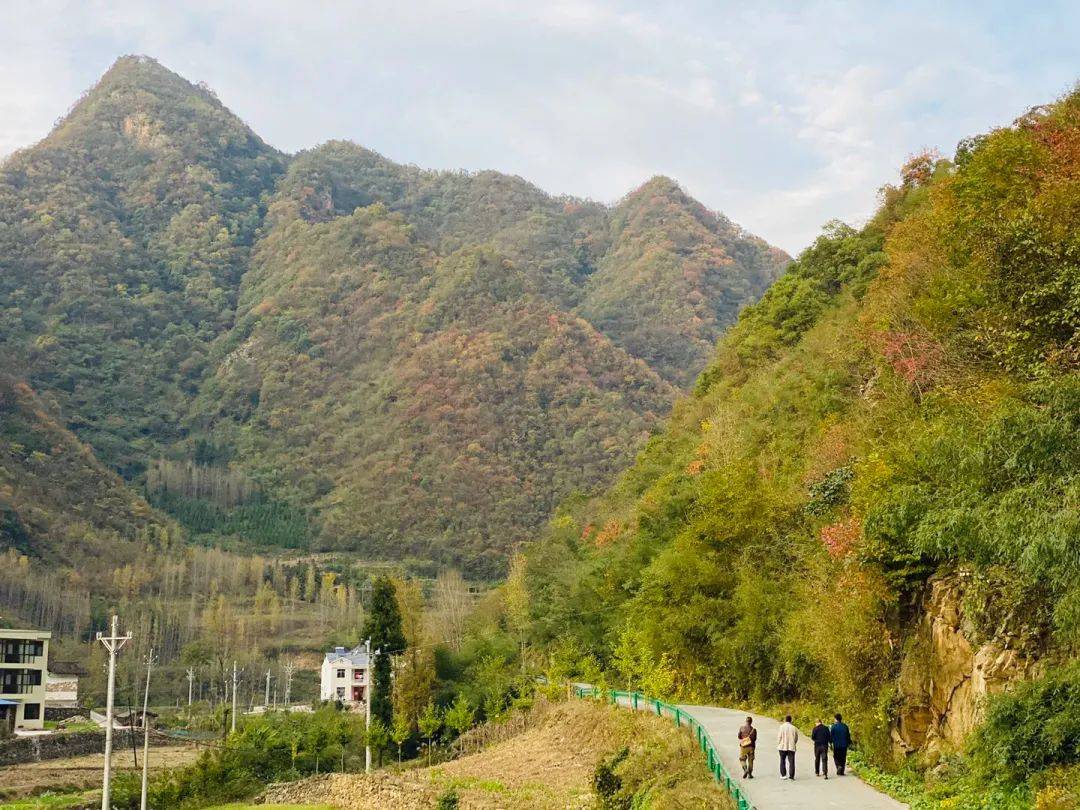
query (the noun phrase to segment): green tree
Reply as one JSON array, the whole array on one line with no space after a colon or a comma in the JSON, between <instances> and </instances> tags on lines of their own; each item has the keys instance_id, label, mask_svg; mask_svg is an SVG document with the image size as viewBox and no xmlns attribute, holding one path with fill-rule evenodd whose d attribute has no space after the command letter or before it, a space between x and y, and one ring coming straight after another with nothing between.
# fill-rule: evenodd
<instances>
[{"instance_id":1,"label":"green tree","mask_svg":"<svg viewBox=\"0 0 1080 810\"><path fill-rule=\"evenodd\" d=\"M410 737L412 733L412 720L404 713L400 711L395 711L393 719L393 724L390 730L390 734L393 741L397 747L398 759L399 765L402 759L402 746Z\"/></svg>"},{"instance_id":2,"label":"green tree","mask_svg":"<svg viewBox=\"0 0 1080 810\"><path fill-rule=\"evenodd\" d=\"M392 721L393 708L391 696L391 656L404 652L405 640L395 586L390 578L383 576L374 581L370 610L364 624L363 635L370 640L373 657L372 667L371 702L372 716L380 720L384 727L388 727Z\"/></svg>"},{"instance_id":3,"label":"green tree","mask_svg":"<svg viewBox=\"0 0 1080 810\"><path fill-rule=\"evenodd\" d=\"M459 736L473 726L475 710L468 698L463 694L459 694L445 715L445 723L447 728Z\"/></svg>"},{"instance_id":4,"label":"green tree","mask_svg":"<svg viewBox=\"0 0 1080 810\"><path fill-rule=\"evenodd\" d=\"M373 716L367 729L367 739L368 743L377 756L377 764L381 767L382 761L383 753L388 746L391 738L388 726L379 717Z\"/></svg>"},{"instance_id":5,"label":"green tree","mask_svg":"<svg viewBox=\"0 0 1080 810\"><path fill-rule=\"evenodd\" d=\"M431 754L431 749L435 735L437 734L443 723L443 717L439 708L430 700L417 719L418 728L421 735L426 741L428 756L428 763L430 766Z\"/></svg>"}]
</instances>

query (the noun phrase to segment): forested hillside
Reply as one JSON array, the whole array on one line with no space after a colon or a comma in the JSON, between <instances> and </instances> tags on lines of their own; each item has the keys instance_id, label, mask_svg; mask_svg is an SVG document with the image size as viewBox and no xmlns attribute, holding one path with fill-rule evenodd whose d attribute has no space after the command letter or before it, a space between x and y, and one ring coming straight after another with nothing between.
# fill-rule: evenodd
<instances>
[{"instance_id":1,"label":"forested hillside","mask_svg":"<svg viewBox=\"0 0 1080 810\"><path fill-rule=\"evenodd\" d=\"M88 576L93 569L106 570L133 557L139 541L155 540L168 531L167 522L115 474L102 467L89 448L53 419L35 393L25 384L0 373L0 547L51 562L68 561L77 563Z\"/></svg>"},{"instance_id":2,"label":"forested hillside","mask_svg":"<svg viewBox=\"0 0 1080 810\"><path fill-rule=\"evenodd\" d=\"M932 778L975 784L972 797L1000 790L1025 806L1037 789L1060 796L1080 755L1076 657L1080 645L1080 241L1080 94L1073 94L1000 130L963 142L952 160L920 154L904 167L900 185L884 188L879 213L860 230L833 223L726 335L691 396L680 401L664 434L654 437L614 487L594 501L568 503L528 554L531 634L547 648L587 651L586 671L606 670L613 682L695 701L812 706L815 712L841 710L851 716L865 752L881 761L915 751L921 764L941 763ZM964 749L974 730L979 740L973 759L948 759ZM1032 684L995 698L1012 683L1034 678Z\"/></svg>"},{"instance_id":3,"label":"forested hillside","mask_svg":"<svg viewBox=\"0 0 1080 810\"><path fill-rule=\"evenodd\" d=\"M266 145L202 86L193 85L146 57L124 57L82 98L44 141L9 158L0 168L0 346L10 360L9 372L31 385L98 458L194 534L213 543L225 537L272 546L356 549L380 557L450 561L487 575L499 571L510 548L544 523L554 505L578 490L592 490L625 465L703 365L720 332L773 281L788 257L702 207L668 179L655 178L614 207L546 194L520 178L498 174L435 172L399 165L351 143L334 142L290 158Z\"/></svg>"},{"instance_id":4,"label":"forested hillside","mask_svg":"<svg viewBox=\"0 0 1080 810\"><path fill-rule=\"evenodd\" d=\"M36 390L55 399L69 424L106 464L130 478L141 473L154 450L180 436L180 421L202 375L209 344L231 325L237 290L262 213L262 199L284 167L284 159L225 109L209 90L195 87L151 60L129 56L118 61L42 142L7 159L0 170L0 349L9 360L8 371L25 377Z\"/></svg>"}]
</instances>

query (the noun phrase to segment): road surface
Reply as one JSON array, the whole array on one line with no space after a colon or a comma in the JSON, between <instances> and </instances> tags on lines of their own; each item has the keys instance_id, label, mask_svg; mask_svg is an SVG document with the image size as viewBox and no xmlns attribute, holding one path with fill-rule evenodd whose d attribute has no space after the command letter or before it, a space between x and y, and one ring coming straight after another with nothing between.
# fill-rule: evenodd
<instances>
[{"instance_id":1,"label":"road surface","mask_svg":"<svg viewBox=\"0 0 1080 810\"><path fill-rule=\"evenodd\" d=\"M818 810L902 810L906 805L870 787L853 774L850 766L844 776L836 776L830 752L828 781L814 775L813 748L808 734L801 729L796 752L796 780L781 779L779 772L779 758L776 742L780 721L750 713L758 730L758 738L753 779L741 779L737 734L747 715L745 711L706 706L678 705L681 711L697 720L709 737L728 774L737 779L745 797L751 802L756 810L781 810L811 808ZM653 712L653 703L643 700L639 702L639 710ZM618 703L631 707L631 699L619 696ZM575 684L580 687L591 688L586 684Z\"/></svg>"},{"instance_id":2,"label":"road surface","mask_svg":"<svg viewBox=\"0 0 1080 810\"><path fill-rule=\"evenodd\" d=\"M780 724L778 720L751 714L758 729L758 739L753 779L738 779L744 794L758 810L777 810L789 808L800 808L857 810L897 810L908 806L875 790L854 776L849 767L845 776L836 776L830 754L828 781L814 775L812 743L801 729L796 752L796 777L794 781L780 778L776 736ZM695 718L709 734L727 772L735 778L741 775L737 734L745 719L747 712L713 707L682 705L680 709Z\"/></svg>"}]
</instances>

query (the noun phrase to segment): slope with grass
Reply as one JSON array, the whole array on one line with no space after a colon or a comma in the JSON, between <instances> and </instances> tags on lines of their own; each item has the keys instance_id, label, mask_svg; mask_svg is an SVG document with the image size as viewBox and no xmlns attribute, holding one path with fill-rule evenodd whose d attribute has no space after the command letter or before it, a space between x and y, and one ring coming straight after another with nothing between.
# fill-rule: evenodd
<instances>
[{"instance_id":1,"label":"slope with grass","mask_svg":"<svg viewBox=\"0 0 1080 810\"><path fill-rule=\"evenodd\" d=\"M598 799L593 779L600 770L604 771L606 806L653 808L682 807L730 807L730 801L723 789L714 782L691 737L665 720L587 701L573 701L548 707L541 703L526 731L485 749L432 767L381 772L371 775L334 774L270 788L263 798L269 801L324 803L336 808L428 808L442 796L455 793L466 808L527 807L556 809L593 807Z\"/></svg>"}]
</instances>

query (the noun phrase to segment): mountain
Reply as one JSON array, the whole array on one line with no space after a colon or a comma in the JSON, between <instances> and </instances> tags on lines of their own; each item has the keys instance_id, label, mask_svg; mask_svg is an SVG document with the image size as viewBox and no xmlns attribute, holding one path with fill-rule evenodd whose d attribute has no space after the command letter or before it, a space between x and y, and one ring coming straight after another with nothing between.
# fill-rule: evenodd
<instances>
[{"instance_id":1,"label":"mountain","mask_svg":"<svg viewBox=\"0 0 1080 810\"><path fill-rule=\"evenodd\" d=\"M789 261L785 253L744 232L722 216L710 212L668 178L656 177L626 197L610 214L610 245L585 285L585 296L576 311L626 350L645 361L669 381L683 388L690 384L714 352L716 341L746 302L756 300L776 278L778 269Z\"/></svg>"},{"instance_id":2,"label":"mountain","mask_svg":"<svg viewBox=\"0 0 1080 810\"><path fill-rule=\"evenodd\" d=\"M1035 790L1076 779L1080 632L1080 280L1075 259L1080 220L1080 92L1004 128L962 143L952 161L921 154L907 164L874 218L860 230L833 223L724 337L694 390L611 489L587 503L568 501L527 555L533 643L582 657L584 670L608 669L610 681L690 702L799 706L804 719L839 710L850 718L864 756L878 763L931 766L936 799L996 796L996 806L1030 806Z\"/></svg>"},{"instance_id":3,"label":"mountain","mask_svg":"<svg viewBox=\"0 0 1080 810\"><path fill-rule=\"evenodd\" d=\"M613 207L545 193L523 179L492 172L436 172L397 164L352 143L335 141L291 157L270 148L202 86L193 85L145 56L120 59L43 141L0 165L0 347L13 361L10 371L51 402L62 420L106 465L205 540L231 535L260 544L356 549L378 557L416 556L497 572L511 547L542 525L553 506L577 490L590 491L627 463L703 365L718 334L779 274L788 257L696 203L672 181L656 177Z\"/></svg>"},{"instance_id":4,"label":"mountain","mask_svg":"<svg viewBox=\"0 0 1080 810\"><path fill-rule=\"evenodd\" d=\"M26 378L33 388L55 397L67 422L106 464L130 478L140 473L155 448L177 439L180 420L201 378L209 345L231 326L238 287L263 211L264 199L284 167L284 157L266 145L211 95L143 57L125 57L117 62L42 142L7 159L0 170L0 350L14 361L9 370Z\"/></svg>"},{"instance_id":5,"label":"mountain","mask_svg":"<svg viewBox=\"0 0 1080 810\"><path fill-rule=\"evenodd\" d=\"M0 373L0 546L50 562L77 562L84 574L101 566L113 566L130 557L139 542L155 541L168 534L169 524L115 474L102 466L89 448L55 420L45 403L25 384Z\"/></svg>"}]
</instances>

